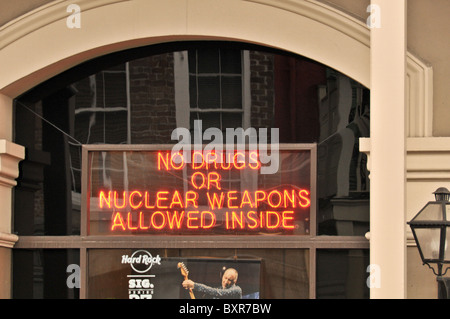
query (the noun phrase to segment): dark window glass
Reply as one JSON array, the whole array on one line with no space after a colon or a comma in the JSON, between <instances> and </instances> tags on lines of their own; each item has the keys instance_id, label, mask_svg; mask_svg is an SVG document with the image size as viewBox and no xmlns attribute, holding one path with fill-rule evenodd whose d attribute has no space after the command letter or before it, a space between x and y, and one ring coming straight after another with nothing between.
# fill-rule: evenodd
<instances>
[{"instance_id":1,"label":"dark window glass","mask_svg":"<svg viewBox=\"0 0 450 319\"><path fill-rule=\"evenodd\" d=\"M209 49L202 49L196 50L197 56L196 60L197 66L195 69L197 74L208 73L220 73L220 54L218 49L213 49L207 48Z\"/></svg>"},{"instance_id":2,"label":"dark window glass","mask_svg":"<svg viewBox=\"0 0 450 319\"><path fill-rule=\"evenodd\" d=\"M222 93L222 108L238 109L242 108L242 80L240 76L237 77L232 76L228 77L223 77L221 80L222 90L221 95Z\"/></svg>"},{"instance_id":3,"label":"dark window glass","mask_svg":"<svg viewBox=\"0 0 450 319\"><path fill-rule=\"evenodd\" d=\"M14 249L13 254L13 299L79 299L79 287L76 280L78 275L78 281L80 272L78 267L80 263L78 250L62 249Z\"/></svg>"},{"instance_id":4,"label":"dark window glass","mask_svg":"<svg viewBox=\"0 0 450 319\"><path fill-rule=\"evenodd\" d=\"M222 73L236 74L240 74L242 71L241 57L241 53L239 50L225 49L220 50L221 65L221 69Z\"/></svg>"},{"instance_id":5,"label":"dark window glass","mask_svg":"<svg viewBox=\"0 0 450 319\"><path fill-rule=\"evenodd\" d=\"M369 251L356 249L339 249L333 250L332 249L317 250L317 265L316 298L321 299L369 299L369 289L367 285L366 280L370 274L366 271L369 264Z\"/></svg>"},{"instance_id":6,"label":"dark window glass","mask_svg":"<svg viewBox=\"0 0 450 319\"><path fill-rule=\"evenodd\" d=\"M199 108L207 109L216 108L220 108L220 77L215 76L199 77L197 80L198 86L197 88L198 104L197 104Z\"/></svg>"}]
</instances>

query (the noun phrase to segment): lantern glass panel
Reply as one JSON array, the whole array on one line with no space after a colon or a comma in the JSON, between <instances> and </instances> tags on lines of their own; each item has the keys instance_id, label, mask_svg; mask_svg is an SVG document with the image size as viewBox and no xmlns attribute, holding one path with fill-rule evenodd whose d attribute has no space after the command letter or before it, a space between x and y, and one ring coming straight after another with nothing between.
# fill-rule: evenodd
<instances>
[{"instance_id":1,"label":"lantern glass panel","mask_svg":"<svg viewBox=\"0 0 450 319\"><path fill-rule=\"evenodd\" d=\"M445 261L450 261L450 248L448 244L448 240L450 239L450 227L446 227L446 236L444 252L444 257Z\"/></svg>"},{"instance_id":2,"label":"lantern glass panel","mask_svg":"<svg viewBox=\"0 0 450 319\"><path fill-rule=\"evenodd\" d=\"M448 204L447 202L445 206L446 208L446 220L448 221L450 220L449 216L450 218L450 201Z\"/></svg>"},{"instance_id":3,"label":"lantern glass panel","mask_svg":"<svg viewBox=\"0 0 450 319\"><path fill-rule=\"evenodd\" d=\"M415 231L418 241L418 243L422 252L424 259L435 260L439 258L440 236L440 228L416 228Z\"/></svg>"},{"instance_id":4,"label":"lantern glass panel","mask_svg":"<svg viewBox=\"0 0 450 319\"><path fill-rule=\"evenodd\" d=\"M415 217L414 221L442 221L443 219L443 208L441 203L428 203L424 209Z\"/></svg>"}]
</instances>

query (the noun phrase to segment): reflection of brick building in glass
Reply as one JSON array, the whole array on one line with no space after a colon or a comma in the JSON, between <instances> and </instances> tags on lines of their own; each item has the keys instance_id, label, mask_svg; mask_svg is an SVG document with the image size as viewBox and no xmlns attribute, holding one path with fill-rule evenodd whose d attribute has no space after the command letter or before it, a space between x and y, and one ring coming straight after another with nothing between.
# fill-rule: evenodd
<instances>
[{"instance_id":1,"label":"reflection of brick building in glass","mask_svg":"<svg viewBox=\"0 0 450 319\"><path fill-rule=\"evenodd\" d=\"M261 51L206 47L175 52L166 52L139 58L97 73L74 84L77 91L75 95L75 126L76 138L83 143L138 144L175 144L170 135L176 127L186 127L193 131L193 119L201 119L203 131L210 127L217 127L224 131L228 127L279 128L279 143L319 143L318 173L319 217L322 222L322 232L336 233L338 228L345 229L343 234L351 235L356 230L350 225L363 224L361 232L365 232L368 219L368 191L365 156L358 153L358 137L368 136L368 114L367 95L361 85L319 63L300 57ZM336 211L355 209L354 217L339 218ZM278 176L264 176L258 183L276 183ZM230 177L227 183L239 185L241 177ZM344 172L348 177L338 178L338 172ZM74 175L81 171L74 167ZM79 163L74 157L73 163Z\"/></svg>"},{"instance_id":2,"label":"reflection of brick building in glass","mask_svg":"<svg viewBox=\"0 0 450 319\"><path fill-rule=\"evenodd\" d=\"M168 51L142 55L85 77L72 84L69 88L31 105L39 113L58 124L60 128L72 133L76 140L83 144L173 144L177 142L171 139L172 131L178 127L192 128L193 119L202 119L203 131L209 127L228 128L279 128L279 143L318 143L318 167L319 231L335 234L340 223L354 223L350 221L336 221L335 208L345 209L363 204L363 218L360 214L360 208L356 208L355 219L362 224L362 230L366 227L368 189L364 158L358 151L358 137L368 136L368 116L367 91L359 84L319 63L301 57L273 51L243 50L238 47L217 48L213 50L208 46L194 46L182 51ZM38 118L34 136L24 137L18 136L22 144L39 151L70 152L65 159L60 156L50 159L54 168L60 160L61 168L69 162L66 185L57 186L48 179L48 183L60 188L67 188L67 200L61 201L59 208L72 206L71 219L79 214L81 183L81 147L71 140L66 140L67 150L56 150L51 138L54 128L43 126ZM44 223L45 196L42 190L47 186L39 186L34 195L34 209L37 223ZM243 177L230 174L227 178L227 183L235 188L240 186ZM278 175L263 177L258 183L273 184L278 182ZM120 161L117 174L123 174L125 162ZM339 185L337 171L346 173L346 177L339 176ZM61 184L60 175L55 175L55 179Z\"/></svg>"},{"instance_id":3,"label":"reflection of brick building in glass","mask_svg":"<svg viewBox=\"0 0 450 319\"><path fill-rule=\"evenodd\" d=\"M317 193L318 205L313 213L317 221L317 234L336 235L358 235L368 228L367 215L368 194L365 174L359 175L359 170L366 167L358 151L358 137L368 135L363 130L368 108L362 102L368 91L346 77L320 64L301 57L273 51L248 50L197 46L177 51L152 52L124 58L114 64L106 59L108 67L87 68L89 72L75 71L77 80L58 81L56 92L39 89L22 98L21 103L25 103L39 116L35 116L24 108L17 108L16 141L27 148L30 156L21 164L24 168L15 191L15 228L22 235L50 234L57 235L80 235L81 197L81 144L157 144L168 150L176 141L171 139L172 131L179 127L189 128L192 134L194 119L202 119L202 130L209 128L267 128L279 128L279 143L318 143L317 163L307 163L316 166L317 185L299 185ZM284 162L287 172L256 176L234 171L223 173L221 182L224 187L239 190L256 188L266 189L306 178L288 172L297 170L305 161L294 160L288 156ZM106 188L129 190L136 187L136 180L131 180L129 171L139 152L130 156L120 155L113 158L106 152L95 158L95 176ZM93 211L90 217L92 231L110 227L110 216ZM295 233L308 235L311 227L309 217L296 222ZM179 180L170 175L164 182L169 189L179 189ZM40 116L71 135L74 139L55 133L55 127L46 124ZM145 186L149 191L158 189L159 184L150 178ZM199 191L199 203L206 207L205 195ZM186 172L182 180L189 181L190 172ZM338 176L338 172L346 172L344 176ZM25 121L30 115L34 121ZM266 142L271 143L272 139L269 135ZM185 181L184 188L190 189Z\"/></svg>"}]
</instances>

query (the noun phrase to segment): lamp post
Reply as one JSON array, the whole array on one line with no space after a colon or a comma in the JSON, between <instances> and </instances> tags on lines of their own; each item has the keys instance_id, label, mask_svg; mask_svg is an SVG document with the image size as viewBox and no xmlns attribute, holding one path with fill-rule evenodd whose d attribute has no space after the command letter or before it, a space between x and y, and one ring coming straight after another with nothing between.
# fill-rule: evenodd
<instances>
[{"instance_id":1,"label":"lamp post","mask_svg":"<svg viewBox=\"0 0 450 319\"><path fill-rule=\"evenodd\" d=\"M434 192L435 196L435 201L428 202L417 214L412 220L408 222L413 234L421 258L424 264L431 268L437 279L438 285L438 299L450 299L450 295L449 291L450 285L450 278L443 277L446 273L450 266L450 248L447 241L450 237L450 192L447 188L441 187Z\"/></svg>"}]
</instances>

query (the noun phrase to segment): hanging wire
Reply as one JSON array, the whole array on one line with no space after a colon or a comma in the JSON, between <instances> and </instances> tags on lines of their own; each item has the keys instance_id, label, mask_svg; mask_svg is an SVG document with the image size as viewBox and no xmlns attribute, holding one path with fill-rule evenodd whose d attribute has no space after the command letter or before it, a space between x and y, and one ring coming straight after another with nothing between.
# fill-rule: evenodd
<instances>
[{"instance_id":1,"label":"hanging wire","mask_svg":"<svg viewBox=\"0 0 450 319\"><path fill-rule=\"evenodd\" d=\"M14 103L20 105L32 113L57 130L74 141L78 146L82 146L84 144L82 143L72 136L52 123L36 112L23 103L17 100L15 100Z\"/></svg>"}]
</instances>

